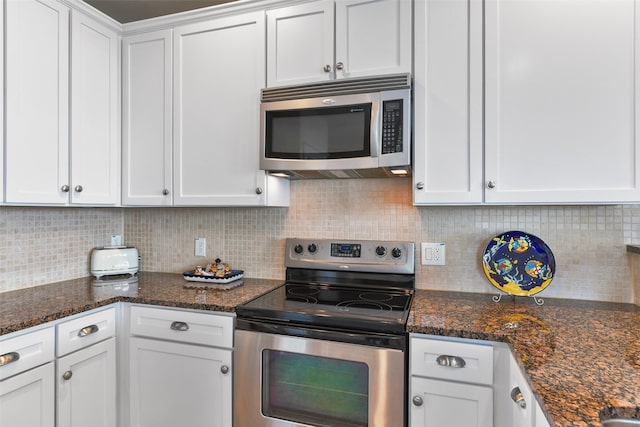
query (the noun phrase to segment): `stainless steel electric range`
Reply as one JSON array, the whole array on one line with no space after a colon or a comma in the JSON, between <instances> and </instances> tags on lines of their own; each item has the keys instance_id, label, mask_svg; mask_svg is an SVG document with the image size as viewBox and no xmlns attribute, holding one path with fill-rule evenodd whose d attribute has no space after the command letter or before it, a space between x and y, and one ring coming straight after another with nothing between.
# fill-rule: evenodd
<instances>
[{"instance_id":1,"label":"stainless steel electric range","mask_svg":"<svg viewBox=\"0 0 640 427\"><path fill-rule=\"evenodd\" d=\"M407 336L405 330L415 286L414 242L373 241L336 239L287 239L285 256L286 280L282 286L237 308L237 320L234 357L234 427L276 427L308 426L337 427L356 426L379 427L404 427L406 418L405 409Z\"/></svg>"}]
</instances>

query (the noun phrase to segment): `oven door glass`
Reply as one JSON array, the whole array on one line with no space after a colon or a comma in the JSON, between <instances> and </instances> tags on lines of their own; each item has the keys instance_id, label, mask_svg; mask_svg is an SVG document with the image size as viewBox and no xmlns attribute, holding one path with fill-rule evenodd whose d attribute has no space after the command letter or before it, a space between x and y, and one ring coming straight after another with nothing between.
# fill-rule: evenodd
<instances>
[{"instance_id":1,"label":"oven door glass","mask_svg":"<svg viewBox=\"0 0 640 427\"><path fill-rule=\"evenodd\" d=\"M365 104L316 108L266 111L265 154L267 158L288 159L336 159L366 157L371 156L371 142L370 138L371 126L372 103Z\"/></svg>"},{"instance_id":2,"label":"oven door glass","mask_svg":"<svg viewBox=\"0 0 640 427\"><path fill-rule=\"evenodd\" d=\"M335 427L340 426L368 426L368 405L369 369L366 363L274 350L263 350L262 411L265 416L319 426Z\"/></svg>"}]
</instances>

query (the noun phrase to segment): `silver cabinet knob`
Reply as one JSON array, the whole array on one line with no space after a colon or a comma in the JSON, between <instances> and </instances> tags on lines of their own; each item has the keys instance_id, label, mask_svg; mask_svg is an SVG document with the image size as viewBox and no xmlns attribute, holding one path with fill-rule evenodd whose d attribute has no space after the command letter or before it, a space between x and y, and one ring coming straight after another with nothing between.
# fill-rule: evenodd
<instances>
[{"instance_id":1,"label":"silver cabinet knob","mask_svg":"<svg viewBox=\"0 0 640 427\"><path fill-rule=\"evenodd\" d=\"M441 355L435 360L440 366L456 368L465 368L466 362L463 358L458 356L445 355Z\"/></svg>"},{"instance_id":2,"label":"silver cabinet knob","mask_svg":"<svg viewBox=\"0 0 640 427\"><path fill-rule=\"evenodd\" d=\"M323 70L326 72L330 72L331 70L331 66L329 64L325 64L327 65L324 65Z\"/></svg>"},{"instance_id":3,"label":"silver cabinet knob","mask_svg":"<svg viewBox=\"0 0 640 427\"><path fill-rule=\"evenodd\" d=\"M255 190L256 194L259 195L263 193L263 189L261 187L257 187Z\"/></svg>"},{"instance_id":4,"label":"silver cabinet knob","mask_svg":"<svg viewBox=\"0 0 640 427\"><path fill-rule=\"evenodd\" d=\"M423 405L423 400L421 396L415 396L412 398L412 402L415 406L419 406L418 407Z\"/></svg>"},{"instance_id":5,"label":"silver cabinet knob","mask_svg":"<svg viewBox=\"0 0 640 427\"><path fill-rule=\"evenodd\" d=\"M520 408L525 409L527 405L523 395L519 387L514 387L511 392L511 397L512 399Z\"/></svg>"},{"instance_id":6,"label":"silver cabinet knob","mask_svg":"<svg viewBox=\"0 0 640 427\"><path fill-rule=\"evenodd\" d=\"M168 194L170 193L168 189L163 189L162 194L166 196L166 195L170 195Z\"/></svg>"},{"instance_id":7,"label":"silver cabinet knob","mask_svg":"<svg viewBox=\"0 0 640 427\"><path fill-rule=\"evenodd\" d=\"M223 365L220 369L221 373L224 374L228 374L229 370L230 370L228 366L227 365Z\"/></svg>"},{"instance_id":8,"label":"silver cabinet knob","mask_svg":"<svg viewBox=\"0 0 640 427\"><path fill-rule=\"evenodd\" d=\"M64 192L69 192L70 188L69 185L64 185L61 187L61 191Z\"/></svg>"},{"instance_id":9,"label":"silver cabinet knob","mask_svg":"<svg viewBox=\"0 0 640 427\"><path fill-rule=\"evenodd\" d=\"M79 330L78 334L78 337L85 337L92 334L96 333L100 330L99 329L97 325L93 324L94 325L87 326Z\"/></svg>"},{"instance_id":10,"label":"silver cabinet knob","mask_svg":"<svg viewBox=\"0 0 640 427\"><path fill-rule=\"evenodd\" d=\"M494 181L488 181L487 186L487 188L492 189L496 187L496 182Z\"/></svg>"},{"instance_id":11,"label":"silver cabinet knob","mask_svg":"<svg viewBox=\"0 0 640 427\"><path fill-rule=\"evenodd\" d=\"M189 325L185 322L177 321L175 321L171 323L170 329L177 331L188 331L189 329Z\"/></svg>"},{"instance_id":12,"label":"silver cabinet knob","mask_svg":"<svg viewBox=\"0 0 640 427\"><path fill-rule=\"evenodd\" d=\"M80 185L78 185L74 187L74 190L77 192L81 192L83 191L83 187Z\"/></svg>"},{"instance_id":13,"label":"silver cabinet knob","mask_svg":"<svg viewBox=\"0 0 640 427\"><path fill-rule=\"evenodd\" d=\"M417 184L416 182L416 187L419 191L420 190L424 189L424 182L419 182Z\"/></svg>"},{"instance_id":14,"label":"silver cabinet knob","mask_svg":"<svg viewBox=\"0 0 640 427\"><path fill-rule=\"evenodd\" d=\"M337 70L341 70L345 67L344 66L343 62L337 62L336 64L336 68Z\"/></svg>"},{"instance_id":15,"label":"silver cabinet knob","mask_svg":"<svg viewBox=\"0 0 640 427\"><path fill-rule=\"evenodd\" d=\"M72 375L73 375L72 371L69 370L63 373L62 377L64 380L68 380L71 379Z\"/></svg>"},{"instance_id":16,"label":"silver cabinet knob","mask_svg":"<svg viewBox=\"0 0 640 427\"><path fill-rule=\"evenodd\" d=\"M0 366L4 366L17 361L21 358L20 357L19 353L15 352L11 352L1 355L0 356Z\"/></svg>"}]
</instances>

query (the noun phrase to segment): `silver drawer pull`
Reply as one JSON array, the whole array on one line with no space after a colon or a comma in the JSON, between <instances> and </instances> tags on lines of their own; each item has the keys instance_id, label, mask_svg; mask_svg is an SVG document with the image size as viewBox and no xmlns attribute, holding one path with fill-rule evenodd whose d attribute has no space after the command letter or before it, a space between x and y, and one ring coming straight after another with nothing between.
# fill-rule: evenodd
<instances>
[{"instance_id":1,"label":"silver drawer pull","mask_svg":"<svg viewBox=\"0 0 640 427\"><path fill-rule=\"evenodd\" d=\"M437 364L441 366L457 368L464 368L466 364L465 360L461 357L448 355L440 355L436 360Z\"/></svg>"},{"instance_id":2,"label":"silver drawer pull","mask_svg":"<svg viewBox=\"0 0 640 427\"><path fill-rule=\"evenodd\" d=\"M97 325L89 325L79 330L78 335L80 337L85 337L99 331L99 329Z\"/></svg>"},{"instance_id":3,"label":"silver drawer pull","mask_svg":"<svg viewBox=\"0 0 640 427\"><path fill-rule=\"evenodd\" d=\"M72 371L68 370L67 372L66 370L62 376L62 377L64 380L68 380L71 379L72 375L73 375Z\"/></svg>"},{"instance_id":4,"label":"silver drawer pull","mask_svg":"<svg viewBox=\"0 0 640 427\"><path fill-rule=\"evenodd\" d=\"M525 409L527 405L523 395L519 387L514 387L511 392L511 397L512 399L520 408Z\"/></svg>"},{"instance_id":5,"label":"silver drawer pull","mask_svg":"<svg viewBox=\"0 0 640 427\"><path fill-rule=\"evenodd\" d=\"M181 331L188 331L189 329L189 325L185 322L177 321L173 321L170 327L172 330Z\"/></svg>"},{"instance_id":6,"label":"silver drawer pull","mask_svg":"<svg viewBox=\"0 0 640 427\"><path fill-rule=\"evenodd\" d=\"M17 361L21 358L20 357L19 353L15 352L11 352L3 355L0 355L0 366L4 366Z\"/></svg>"}]
</instances>

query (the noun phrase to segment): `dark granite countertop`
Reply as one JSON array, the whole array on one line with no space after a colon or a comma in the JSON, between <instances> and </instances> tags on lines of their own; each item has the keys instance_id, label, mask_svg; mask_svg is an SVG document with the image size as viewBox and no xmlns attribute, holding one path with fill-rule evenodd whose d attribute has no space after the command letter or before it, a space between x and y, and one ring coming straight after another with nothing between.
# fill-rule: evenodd
<instances>
[{"instance_id":1,"label":"dark granite countertop","mask_svg":"<svg viewBox=\"0 0 640 427\"><path fill-rule=\"evenodd\" d=\"M546 299L544 305L538 306L528 298L505 298L499 303L492 302L491 295L417 290L407 327L408 332L506 342L512 345L530 378L532 388L552 425L563 427L601 426L600 420L615 415L640 418L640 307L632 305L572 300ZM231 290L201 290L184 288L186 283L180 274L141 272L136 284L94 286L94 278L77 279L14 291L0 293L0 336L120 301L212 311L234 312L236 307L280 285L283 281L243 278L244 284Z\"/></svg>"},{"instance_id":2,"label":"dark granite countertop","mask_svg":"<svg viewBox=\"0 0 640 427\"><path fill-rule=\"evenodd\" d=\"M136 283L95 286L95 279L91 277L77 279L19 290L0 293L0 336L9 333L72 315L120 301L174 307L223 312L235 312L235 307L269 291L282 284L282 281L275 280L243 278L243 285L229 290L208 289L210 290L184 288L187 283L180 274L140 272Z\"/></svg>"},{"instance_id":3,"label":"dark granite countertop","mask_svg":"<svg viewBox=\"0 0 640 427\"><path fill-rule=\"evenodd\" d=\"M529 298L504 298L498 303L492 301L491 295L417 290L407 328L408 332L505 342L509 343L520 358L530 378L530 383L551 425L563 427L586 426L601 426L600 420L616 416L640 418L640 307L633 305L573 300L545 299L544 305L538 306Z\"/></svg>"}]
</instances>

